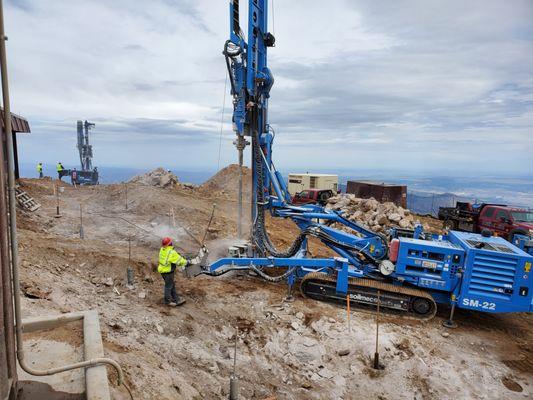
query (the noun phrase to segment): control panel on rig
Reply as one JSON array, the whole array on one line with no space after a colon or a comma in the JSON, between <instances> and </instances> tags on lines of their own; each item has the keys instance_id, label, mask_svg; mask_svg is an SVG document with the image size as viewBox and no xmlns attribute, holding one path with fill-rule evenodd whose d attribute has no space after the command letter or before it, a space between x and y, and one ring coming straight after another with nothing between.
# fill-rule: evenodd
<instances>
[{"instance_id":1,"label":"control panel on rig","mask_svg":"<svg viewBox=\"0 0 533 400\"><path fill-rule=\"evenodd\" d=\"M465 251L459 246L445 240L440 240L432 241L402 237L400 241L398 260L396 265L395 276L417 286L432 289L450 292L457 283L459 278L458 273L463 265L465 257Z\"/></svg>"}]
</instances>

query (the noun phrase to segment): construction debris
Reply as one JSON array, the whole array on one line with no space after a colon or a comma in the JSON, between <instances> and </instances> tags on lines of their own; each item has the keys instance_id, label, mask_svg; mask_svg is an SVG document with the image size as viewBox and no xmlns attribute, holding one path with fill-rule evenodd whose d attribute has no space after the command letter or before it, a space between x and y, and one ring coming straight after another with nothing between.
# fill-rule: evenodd
<instances>
[{"instance_id":1,"label":"construction debris","mask_svg":"<svg viewBox=\"0 0 533 400\"><path fill-rule=\"evenodd\" d=\"M15 195L18 203L20 207L26 210L31 212L35 211L41 207L41 206L42 205L37 202L22 189L21 190L20 186L16 186L15 189Z\"/></svg>"}]
</instances>

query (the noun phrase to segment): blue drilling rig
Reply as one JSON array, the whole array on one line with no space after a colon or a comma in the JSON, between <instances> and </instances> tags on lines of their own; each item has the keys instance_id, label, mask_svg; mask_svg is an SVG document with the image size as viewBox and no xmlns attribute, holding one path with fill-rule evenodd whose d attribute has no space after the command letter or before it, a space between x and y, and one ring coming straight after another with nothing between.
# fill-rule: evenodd
<instances>
[{"instance_id":1,"label":"blue drilling rig","mask_svg":"<svg viewBox=\"0 0 533 400\"><path fill-rule=\"evenodd\" d=\"M75 170L77 169L70 170L70 175L73 182L74 183L82 185L97 185L99 181L98 173L98 169L92 165L93 151L92 146L89 142L89 132L96 124L86 121L77 120L77 146L79 153L81 170Z\"/></svg>"},{"instance_id":2,"label":"blue drilling rig","mask_svg":"<svg viewBox=\"0 0 533 400\"><path fill-rule=\"evenodd\" d=\"M249 243L232 246L229 256L208 265L205 248L200 251L199 262L188 267L186 272L190 276L201 274L216 276L232 271L247 270L268 281L286 281L290 292L297 281L302 294L309 298L336 303L350 302L354 306L372 308L378 304L389 312L407 315L420 319L430 319L435 315L438 303L452 306L448 326L452 326L454 307L494 313L532 312L533 277L531 272L533 257L512 244L498 237L453 231L446 235L433 235L424 233L420 225L414 231L392 230L388 238L347 219L339 211L329 210L317 205L293 206L283 176L275 167L272 159L274 134L268 122L268 103L274 78L267 64L267 50L275 45L275 37L267 31L268 0L249 0L247 38L240 27L239 0L232 0L230 4L230 38L225 43L223 51L229 75L233 100L233 127L237 137L235 143L242 161L242 150L251 142L252 164L252 229ZM289 218L300 228L300 233L287 249L279 250L270 240L265 224L267 213L274 217ZM311 258L307 252L308 237L317 238L336 253L336 258Z\"/></svg>"}]
</instances>

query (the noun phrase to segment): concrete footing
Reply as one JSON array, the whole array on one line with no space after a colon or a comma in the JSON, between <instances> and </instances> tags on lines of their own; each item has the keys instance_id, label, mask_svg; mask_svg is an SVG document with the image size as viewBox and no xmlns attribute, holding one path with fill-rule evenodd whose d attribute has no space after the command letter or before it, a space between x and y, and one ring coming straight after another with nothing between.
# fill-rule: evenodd
<instances>
[{"instance_id":1,"label":"concrete footing","mask_svg":"<svg viewBox=\"0 0 533 400\"><path fill-rule=\"evenodd\" d=\"M73 321L83 320L84 350L84 359L87 360L104 357L103 346L100 329L98 312L94 310L71 313L56 316L30 318L23 320L23 333L27 333L56 328ZM92 367L86 368L85 373L86 395L87 400L111 400L106 368L104 364Z\"/></svg>"}]
</instances>

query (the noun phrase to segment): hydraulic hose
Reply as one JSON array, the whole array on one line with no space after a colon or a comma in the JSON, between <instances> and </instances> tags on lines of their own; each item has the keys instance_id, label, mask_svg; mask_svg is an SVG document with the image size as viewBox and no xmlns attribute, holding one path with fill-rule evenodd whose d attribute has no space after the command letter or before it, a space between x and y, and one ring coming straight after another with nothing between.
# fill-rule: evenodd
<instances>
[{"instance_id":1,"label":"hydraulic hose","mask_svg":"<svg viewBox=\"0 0 533 400\"><path fill-rule=\"evenodd\" d=\"M282 274L277 276L271 276L265 273L258 267L252 264L251 265L226 268L219 271L203 271L198 275L207 275L217 277L233 271L240 271L251 270L258 274L262 278L270 282L278 282L283 280L292 274L296 269L296 267L292 267Z\"/></svg>"},{"instance_id":2,"label":"hydraulic hose","mask_svg":"<svg viewBox=\"0 0 533 400\"><path fill-rule=\"evenodd\" d=\"M270 239L266 229L265 218L265 207L266 205L264 191L264 165L259 138L258 130L253 130L252 135L252 149L254 168L257 180L256 195L256 218L253 227L253 237L258 248L262 253L271 255L275 257L289 258L294 256L299 250L305 238L306 234L302 232L294 241L286 251L279 251ZM252 115L252 126L256 126L257 122L257 106L255 106Z\"/></svg>"},{"instance_id":3,"label":"hydraulic hose","mask_svg":"<svg viewBox=\"0 0 533 400\"><path fill-rule=\"evenodd\" d=\"M231 67L231 63L233 62L235 57L239 56L242 52L242 48L234 44L231 40L227 40L224 45L223 54L225 58L227 68L230 79L231 90L231 94L234 95L236 94L235 84L233 75ZM230 46L234 46L233 50Z\"/></svg>"},{"instance_id":4,"label":"hydraulic hose","mask_svg":"<svg viewBox=\"0 0 533 400\"><path fill-rule=\"evenodd\" d=\"M254 265L250 265L250 269L254 271L256 273L262 278L270 282L278 282L283 280L292 274L296 269L296 267L292 267L282 274L277 276L271 276L265 273L260 269Z\"/></svg>"}]
</instances>

